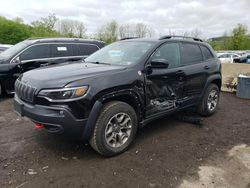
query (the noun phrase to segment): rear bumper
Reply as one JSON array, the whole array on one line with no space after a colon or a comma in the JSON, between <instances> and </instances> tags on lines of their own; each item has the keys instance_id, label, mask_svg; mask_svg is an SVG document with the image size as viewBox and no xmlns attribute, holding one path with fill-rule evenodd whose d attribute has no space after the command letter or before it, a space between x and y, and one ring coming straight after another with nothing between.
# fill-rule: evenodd
<instances>
[{"instance_id":1,"label":"rear bumper","mask_svg":"<svg viewBox=\"0 0 250 188\"><path fill-rule=\"evenodd\" d=\"M15 95L14 102L14 106L15 110L19 115L28 117L28 118L32 120L33 122L42 124L46 128L48 132L53 133L65 133L82 139L82 137L84 134L85 126L87 122L88 119L77 119L70 111L70 110L63 107L54 107L38 105L33 105L26 103L20 99Z\"/></svg>"}]
</instances>

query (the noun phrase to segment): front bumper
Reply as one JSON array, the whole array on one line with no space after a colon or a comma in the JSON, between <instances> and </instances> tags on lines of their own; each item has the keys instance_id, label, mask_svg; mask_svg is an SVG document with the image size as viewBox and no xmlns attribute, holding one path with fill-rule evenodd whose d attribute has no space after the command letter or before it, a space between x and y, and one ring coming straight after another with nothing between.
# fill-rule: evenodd
<instances>
[{"instance_id":1,"label":"front bumper","mask_svg":"<svg viewBox=\"0 0 250 188\"><path fill-rule=\"evenodd\" d=\"M15 94L14 102L14 106L15 110L19 115L29 117L33 122L42 124L46 128L48 132L53 133L65 133L82 139L82 137L88 119L77 119L70 111L70 110L63 107L48 106L36 105L32 105L25 102L20 99Z\"/></svg>"}]
</instances>

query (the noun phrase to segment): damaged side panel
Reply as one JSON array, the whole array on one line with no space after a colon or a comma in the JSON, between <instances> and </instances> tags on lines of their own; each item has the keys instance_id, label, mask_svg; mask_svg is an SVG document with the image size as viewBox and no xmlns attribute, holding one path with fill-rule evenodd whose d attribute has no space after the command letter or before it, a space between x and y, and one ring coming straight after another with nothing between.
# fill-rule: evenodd
<instances>
[{"instance_id":1,"label":"damaged side panel","mask_svg":"<svg viewBox=\"0 0 250 188\"><path fill-rule=\"evenodd\" d=\"M147 76L146 81L146 89L145 87L146 95L146 108L147 108L146 112L147 116L153 115L153 114L161 112L175 109L179 107L179 102L184 96L184 80L182 79L174 73L170 73L166 75L159 74L157 75L151 75Z\"/></svg>"}]
</instances>

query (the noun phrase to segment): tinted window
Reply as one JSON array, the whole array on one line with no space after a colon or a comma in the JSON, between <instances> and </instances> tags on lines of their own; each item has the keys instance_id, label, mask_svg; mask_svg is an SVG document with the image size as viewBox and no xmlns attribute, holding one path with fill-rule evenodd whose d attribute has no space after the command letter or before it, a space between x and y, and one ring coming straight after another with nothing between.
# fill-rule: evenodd
<instances>
[{"instance_id":1,"label":"tinted window","mask_svg":"<svg viewBox=\"0 0 250 188\"><path fill-rule=\"evenodd\" d=\"M213 58L213 56L211 52L208 48L204 46L200 46L205 60Z\"/></svg>"},{"instance_id":2,"label":"tinted window","mask_svg":"<svg viewBox=\"0 0 250 188\"><path fill-rule=\"evenodd\" d=\"M192 64L197 63L203 60L202 54L200 49L198 45L195 44L183 43L181 48L182 56L182 64Z\"/></svg>"},{"instance_id":3,"label":"tinted window","mask_svg":"<svg viewBox=\"0 0 250 188\"><path fill-rule=\"evenodd\" d=\"M33 46L24 51L19 57L20 57L20 60L26 60L37 59L48 58L50 57L50 53L48 52L50 52L49 45L35 45L37 46Z\"/></svg>"},{"instance_id":4,"label":"tinted window","mask_svg":"<svg viewBox=\"0 0 250 188\"><path fill-rule=\"evenodd\" d=\"M93 53L99 49L97 46L93 45L87 45L79 44L79 55L86 56L84 55L89 55Z\"/></svg>"},{"instance_id":5,"label":"tinted window","mask_svg":"<svg viewBox=\"0 0 250 188\"><path fill-rule=\"evenodd\" d=\"M52 57L61 57L74 56L73 47L73 45L71 44L51 44L51 47Z\"/></svg>"},{"instance_id":6,"label":"tinted window","mask_svg":"<svg viewBox=\"0 0 250 188\"><path fill-rule=\"evenodd\" d=\"M14 56L18 53L20 52L30 45L32 41L28 40L26 40L24 41L19 43L9 48L0 54L0 59L6 59L10 58Z\"/></svg>"},{"instance_id":7,"label":"tinted window","mask_svg":"<svg viewBox=\"0 0 250 188\"><path fill-rule=\"evenodd\" d=\"M73 56L81 56L79 46L79 44L72 44L73 54Z\"/></svg>"},{"instance_id":8,"label":"tinted window","mask_svg":"<svg viewBox=\"0 0 250 188\"><path fill-rule=\"evenodd\" d=\"M180 58L179 45L178 43L167 43L163 45L155 52L155 53L152 58L153 59L166 59L169 63L169 68L173 68L179 66L180 62Z\"/></svg>"}]
</instances>

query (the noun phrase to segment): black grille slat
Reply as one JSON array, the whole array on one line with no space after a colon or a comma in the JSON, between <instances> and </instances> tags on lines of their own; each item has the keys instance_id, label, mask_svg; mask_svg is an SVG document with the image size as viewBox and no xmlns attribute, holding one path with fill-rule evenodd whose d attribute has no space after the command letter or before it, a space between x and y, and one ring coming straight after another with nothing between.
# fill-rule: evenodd
<instances>
[{"instance_id":1,"label":"black grille slat","mask_svg":"<svg viewBox=\"0 0 250 188\"><path fill-rule=\"evenodd\" d=\"M34 101L34 97L36 89L35 88L30 86L30 85L20 82L22 81L17 80L15 84L15 91L18 97L23 100L27 102L33 103Z\"/></svg>"}]
</instances>

